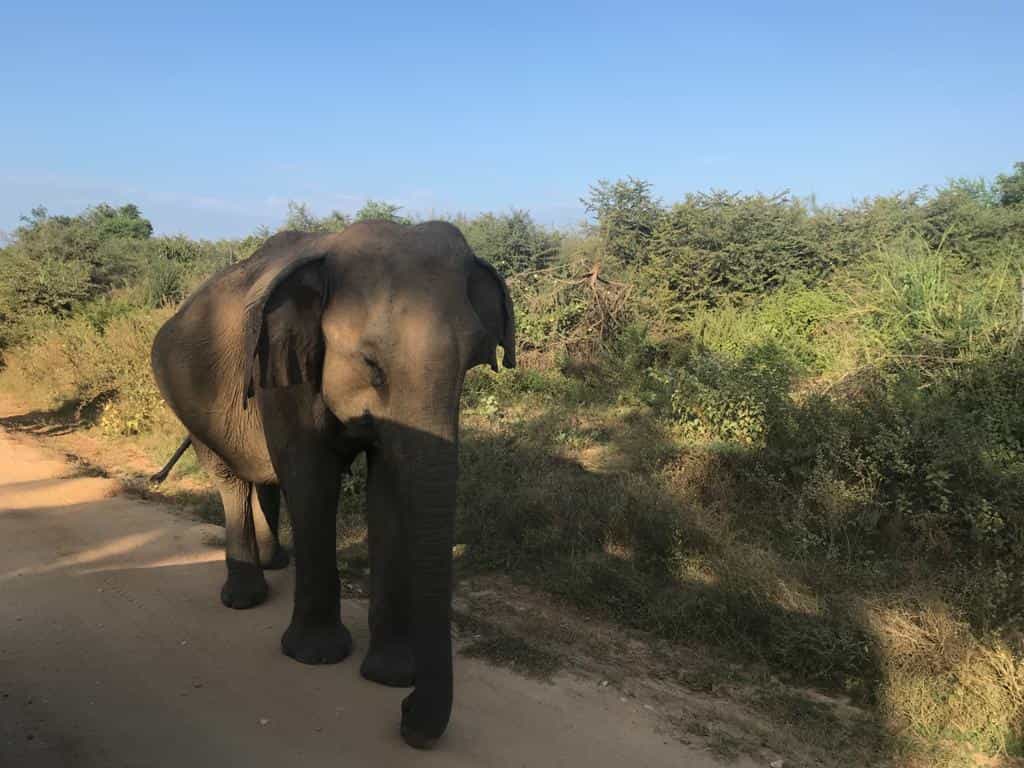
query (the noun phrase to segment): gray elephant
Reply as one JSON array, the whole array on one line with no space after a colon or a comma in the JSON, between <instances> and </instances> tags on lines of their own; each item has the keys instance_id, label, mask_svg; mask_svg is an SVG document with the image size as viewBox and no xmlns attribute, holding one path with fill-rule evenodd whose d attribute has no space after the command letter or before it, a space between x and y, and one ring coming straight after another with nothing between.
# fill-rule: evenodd
<instances>
[{"instance_id":1,"label":"gray elephant","mask_svg":"<svg viewBox=\"0 0 1024 768\"><path fill-rule=\"evenodd\" d=\"M336 561L335 520L342 475L361 451L367 455L367 512L371 573L370 646L361 668L364 677L388 685L416 685L402 705L401 734L413 747L430 747L448 726L452 702L452 657L450 618L459 403L466 370L483 362L498 370L496 347L502 346L504 367L515 366L514 312L503 279L491 266L476 257L458 230L447 223L431 222L408 227L382 221L360 222L336 234L281 233L269 239L251 258L223 269L200 286L158 332L152 348L152 368L161 393L186 428L202 465L215 478L225 511L227 578L220 597L228 607L243 608L263 602L268 592L262 569L286 563L275 536L280 489L287 503L293 526L296 579L293 616L281 640L282 652L303 663L336 663L351 653L352 639L340 618L340 585Z\"/></svg>"}]
</instances>

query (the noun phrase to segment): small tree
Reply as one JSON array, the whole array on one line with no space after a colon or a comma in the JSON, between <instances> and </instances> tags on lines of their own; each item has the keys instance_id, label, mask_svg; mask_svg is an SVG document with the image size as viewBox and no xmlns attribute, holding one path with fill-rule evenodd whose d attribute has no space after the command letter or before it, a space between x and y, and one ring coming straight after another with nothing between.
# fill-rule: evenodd
<instances>
[{"instance_id":1,"label":"small tree","mask_svg":"<svg viewBox=\"0 0 1024 768\"><path fill-rule=\"evenodd\" d=\"M142 217L138 207L133 204L127 204L119 208L115 208L107 204L101 204L88 211L85 217L97 229L101 239L113 238L146 239L152 235L153 229L151 222Z\"/></svg>"},{"instance_id":2,"label":"small tree","mask_svg":"<svg viewBox=\"0 0 1024 768\"><path fill-rule=\"evenodd\" d=\"M0 346L16 342L35 317L68 314L77 306L125 284L139 273L149 247L152 224L142 216L138 208L130 204L118 208L102 203L75 216L51 216L43 206L32 208L31 214L21 217L21 224L11 235L9 244L0 251Z\"/></svg>"},{"instance_id":3,"label":"small tree","mask_svg":"<svg viewBox=\"0 0 1024 768\"><path fill-rule=\"evenodd\" d=\"M975 178L960 177L949 180L946 189L938 191L937 195L941 195L945 192L959 194L983 206L988 207L1000 204L1000 196L997 184L989 183L983 177Z\"/></svg>"},{"instance_id":4,"label":"small tree","mask_svg":"<svg viewBox=\"0 0 1024 768\"><path fill-rule=\"evenodd\" d=\"M1013 172L1009 175L1001 174L997 177L995 185L999 193L999 201L1002 206L1024 205L1024 162L1015 162Z\"/></svg>"},{"instance_id":5,"label":"small tree","mask_svg":"<svg viewBox=\"0 0 1024 768\"><path fill-rule=\"evenodd\" d=\"M769 293L790 281L812 283L827 273L832 265L811 216L801 202L794 200L786 193L769 196L761 194L750 195L714 191L692 194L666 212L650 239L649 259L642 276L646 282L667 287L684 307L712 306L729 299Z\"/></svg>"},{"instance_id":6,"label":"small tree","mask_svg":"<svg viewBox=\"0 0 1024 768\"><path fill-rule=\"evenodd\" d=\"M382 201L377 201L369 199L357 213L355 217L357 221L366 220L385 220L394 222L400 224L407 225L412 223L411 219L398 214L402 206Z\"/></svg>"},{"instance_id":7,"label":"small tree","mask_svg":"<svg viewBox=\"0 0 1024 768\"><path fill-rule=\"evenodd\" d=\"M535 223L527 211L514 210L507 214L486 213L473 219L460 221L459 225L477 256L489 262L504 274L514 274L541 268L549 264L558 251L560 239L557 235L546 231Z\"/></svg>"},{"instance_id":8,"label":"small tree","mask_svg":"<svg viewBox=\"0 0 1024 768\"><path fill-rule=\"evenodd\" d=\"M288 214L281 229L305 232L334 232L341 231L351 223L351 219L345 214L334 209L326 216L321 218L314 215L307 204L289 200L288 207Z\"/></svg>"},{"instance_id":9,"label":"small tree","mask_svg":"<svg viewBox=\"0 0 1024 768\"><path fill-rule=\"evenodd\" d=\"M590 187L590 194L581 200L588 214L595 216L598 232L604 244L605 253L624 266L643 260L652 235L663 213L662 204L651 196L651 183L632 177L612 183L606 180L600 180Z\"/></svg>"}]
</instances>

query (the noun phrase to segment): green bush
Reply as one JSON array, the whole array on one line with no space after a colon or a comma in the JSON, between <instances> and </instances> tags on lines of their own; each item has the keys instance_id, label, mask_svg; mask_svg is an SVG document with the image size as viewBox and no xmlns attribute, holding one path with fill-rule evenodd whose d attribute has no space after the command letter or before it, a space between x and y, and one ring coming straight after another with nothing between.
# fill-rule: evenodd
<instances>
[{"instance_id":1,"label":"green bush","mask_svg":"<svg viewBox=\"0 0 1024 768\"><path fill-rule=\"evenodd\" d=\"M687 324L692 332L711 352L728 359L736 359L752 348L773 343L780 354L788 359L795 372L806 375L818 375L838 365L844 351L838 323L848 308L842 298L829 288L810 289L794 286L772 294L753 306L726 305L714 310L696 309Z\"/></svg>"},{"instance_id":2,"label":"green bush","mask_svg":"<svg viewBox=\"0 0 1024 768\"><path fill-rule=\"evenodd\" d=\"M602 245L602 252L614 266L627 266L644 262L647 258L647 253L664 213L661 202L652 196L650 182L629 177L612 182L602 179L590 187L588 195L582 199L587 212L596 219L594 230Z\"/></svg>"},{"instance_id":3,"label":"green bush","mask_svg":"<svg viewBox=\"0 0 1024 768\"><path fill-rule=\"evenodd\" d=\"M507 276L547 267L554 262L559 253L560 238L557 233L550 232L535 224L529 213L519 210L514 210L507 214L498 215L487 213L471 219L459 218L455 220L478 257L486 260Z\"/></svg>"},{"instance_id":4,"label":"green bush","mask_svg":"<svg viewBox=\"0 0 1024 768\"><path fill-rule=\"evenodd\" d=\"M695 348L686 363L676 371L674 390L671 397L672 413L688 439L702 442L725 442L750 446L763 444L773 426L781 419L788 405L790 385L793 373L786 356L772 343L748 349L743 356L734 361L718 359L701 347Z\"/></svg>"},{"instance_id":5,"label":"green bush","mask_svg":"<svg viewBox=\"0 0 1024 768\"><path fill-rule=\"evenodd\" d=\"M791 282L813 285L835 266L819 236L811 214L803 204L785 195L770 197L762 195L744 196L722 192L688 195L685 201L672 207L661 219L651 238L649 270L654 270L683 303L690 306L715 306L729 297L767 294Z\"/></svg>"},{"instance_id":6,"label":"green bush","mask_svg":"<svg viewBox=\"0 0 1024 768\"><path fill-rule=\"evenodd\" d=\"M102 203L76 217L50 216L45 208L35 208L14 232L11 244L0 250L0 350L27 339L42 316L66 317L84 302L125 285L137 275L143 262L139 253L152 232L152 226L132 204L116 209Z\"/></svg>"},{"instance_id":7,"label":"green bush","mask_svg":"<svg viewBox=\"0 0 1024 768\"><path fill-rule=\"evenodd\" d=\"M157 311L120 305L116 311L109 311L112 301L91 305L91 313L73 317L51 328L28 344L7 351L7 370L2 373L4 386L23 395L53 405L71 401L81 407L100 408L100 424L104 432L115 436L144 433L156 423L165 424L169 417L150 372L149 357L153 335L170 313L165 309Z\"/></svg>"}]
</instances>

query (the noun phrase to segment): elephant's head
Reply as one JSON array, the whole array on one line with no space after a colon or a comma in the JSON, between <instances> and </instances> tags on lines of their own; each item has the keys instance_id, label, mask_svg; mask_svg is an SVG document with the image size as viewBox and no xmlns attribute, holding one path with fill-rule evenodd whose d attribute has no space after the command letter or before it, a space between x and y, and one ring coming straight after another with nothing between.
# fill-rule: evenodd
<instances>
[{"instance_id":1,"label":"elephant's head","mask_svg":"<svg viewBox=\"0 0 1024 768\"><path fill-rule=\"evenodd\" d=\"M386 478L377 491L399 508L409 563L413 652L416 666L416 689L403 705L403 733L412 745L423 746L441 735L447 725L453 700L449 617L457 456L459 400L466 370L481 363L498 370L496 347L502 346L504 367L515 366L515 328L513 308L503 279L489 264L477 259L457 228L437 221L407 228L387 222L363 222L335 235L308 236L280 235L282 249L264 248L268 264L255 281L247 299L245 398L257 387L283 387L313 381L340 427L341 441L365 447L371 462L371 477Z\"/></svg>"}]
</instances>

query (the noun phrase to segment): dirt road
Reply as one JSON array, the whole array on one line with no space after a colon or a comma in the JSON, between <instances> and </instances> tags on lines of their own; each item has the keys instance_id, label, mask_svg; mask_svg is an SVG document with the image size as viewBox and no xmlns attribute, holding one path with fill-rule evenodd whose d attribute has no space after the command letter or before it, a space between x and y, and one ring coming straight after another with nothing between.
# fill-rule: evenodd
<instances>
[{"instance_id":1,"label":"dirt road","mask_svg":"<svg viewBox=\"0 0 1024 768\"><path fill-rule=\"evenodd\" d=\"M267 574L273 591L267 604L245 612L222 608L217 597L223 576L222 530L174 514L165 506L119 495L115 480L76 476L73 467L26 438L0 433L0 767L117 766L389 766L717 766L706 752L690 750L659 730L654 719L642 706L592 682L561 675L553 684L532 681L473 659L456 658L456 704L449 733L433 753L417 753L405 746L398 733L399 702L406 692L368 683L357 675L360 655L367 645L366 604L346 600L342 611L356 641L356 655L339 665L308 668L282 656L277 643L291 613L292 570Z\"/></svg>"}]
</instances>

